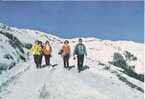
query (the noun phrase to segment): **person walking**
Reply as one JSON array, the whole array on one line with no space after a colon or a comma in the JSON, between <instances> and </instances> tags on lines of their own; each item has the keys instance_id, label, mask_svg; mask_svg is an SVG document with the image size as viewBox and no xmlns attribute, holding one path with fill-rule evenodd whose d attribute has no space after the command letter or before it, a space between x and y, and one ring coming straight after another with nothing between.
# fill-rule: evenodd
<instances>
[{"instance_id":1,"label":"person walking","mask_svg":"<svg viewBox=\"0 0 145 99\"><path fill-rule=\"evenodd\" d=\"M42 48L38 40L36 41L35 42L35 43L32 47L31 49L33 56L35 64L36 64L36 68L40 68L41 66L41 60Z\"/></svg>"},{"instance_id":2,"label":"person walking","mask_svg":"<svg viewBox=\"0 0 145 99\"><path fill-rule=\"evenodd\" d=\"M39 46L40 44L42 51L41 49L40 60L40 68L41 68L43 56L44 55L43 52L43 46L44 48L43 43L42 41L39 41Z\"/></svg>"},{"instance_id":3,"label":"person walking","mask_svg":"<svg viewBox=\"0 0 145 99\"><path fill-rule=\"evenodd\" d=\"M82 39L79 39L79 43L75 46L74 53L73 54L75 59L75 55L77 55L77 60L78 72L82 71L84 60L84 56L87 56L87 53L85 45L83 43Z\"/></svg>"},{"instance_id":4,"label":"person walking","mask_svg":"<svg viewBox=\"0 0 145 99\"><path fill-rule=\"evenodd\" d=\"M52 51L52 48L48 40L47 42L46 40L45 45L43 48L43 53L45 57L45 61L46 65L50 65L50 59Z\"/></svg>"},{"instance_id":5,"label":"person walking","mask_svg":"<svg viewBox=\"0 0 145 99\"><path fill-rule=\"evenodd\" d=\"M70 47L69 42L70 41L66 40L65 39L64 44L60 52L58 53L61 54L63 58L64 68L69 68L69 64L70 52Z\"/></svg>"}]
</instances>

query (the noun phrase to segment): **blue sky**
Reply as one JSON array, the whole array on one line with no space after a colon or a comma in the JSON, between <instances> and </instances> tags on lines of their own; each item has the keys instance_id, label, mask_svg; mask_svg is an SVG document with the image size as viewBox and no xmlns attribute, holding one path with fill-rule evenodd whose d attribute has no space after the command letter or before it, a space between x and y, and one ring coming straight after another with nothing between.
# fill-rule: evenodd
<instances>
[{"instance_id":1,"label":"blue sky","mask_svg":"<svg viewBox=\"0 0 145 99\"><path fill-rule=\"evenodd\" d=\"M12 2L2 2L1 0L0 5L0 22L3 23L14 26L22 28L29 28L51 33L58 36L65 38L82 37L91 37L93 36L101 39L118 40L131 40L137 42L144 42L144 2L142 1L139 2L135 1L130 2L124 1L125 2L117 1L119 2L111 1L107 2L103 1L85 2L47 2L49 1L43 2L16 2L18 1Z\"/></svg>"}]
</instances>

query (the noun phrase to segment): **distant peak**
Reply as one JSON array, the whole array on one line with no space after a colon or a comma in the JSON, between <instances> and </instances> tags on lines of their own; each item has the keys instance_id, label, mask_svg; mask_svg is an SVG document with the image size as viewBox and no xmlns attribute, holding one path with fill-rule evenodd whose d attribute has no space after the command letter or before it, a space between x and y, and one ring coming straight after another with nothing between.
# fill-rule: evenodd
<instances>
[{"instance_id":1,"label":"distant peak","mask_svg":"<svg viewBox=\"0 0 145 99\"><path fill-rule=\"evenodd\" d=\"M9 29L10 27L8 25L1 23L0 24L0 28L5 29Z\"/></svg>"}]
</instances>

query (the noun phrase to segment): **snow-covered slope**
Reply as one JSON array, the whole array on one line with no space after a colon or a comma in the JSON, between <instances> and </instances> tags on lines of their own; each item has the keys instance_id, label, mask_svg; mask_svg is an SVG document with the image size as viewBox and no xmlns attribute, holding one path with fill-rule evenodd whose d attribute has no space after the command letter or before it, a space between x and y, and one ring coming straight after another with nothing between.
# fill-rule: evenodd
<instances>
[{"instance_id":1,"label":"snow-covered slope","mask_svg":"<svg viewBox=\"0 0 145 99\"><path fill-rule=\"evenodd\" d=\"M1 54L0 59L0 67L5 69L1 70L0 79L0 99L143 99L144 88L143 87L144 82L134 76L140 77L139 73L143 75L144 71L144 59L143 52L144 44L137 43L130 41L116 41L102 40L94 38L83 38L84 42L87 47L88 55L85 59L85 63L84 70L80 73L77 72L76 61L71 56L70 61L71 67L69 71L64 69L63 66L62 57L57 54L61 47L64 39L42 32L35 30L23 29L19 29L12 27L7 26L3 24L0 24L0 50ZM51 57L51 63L57 65L54 67L45 67L40 69L36 69L33 60L32 56L29 50L31 46L35 40L40 40L44 42L49 39L53 49L52 59ZM125 60L129 66L136 66L133 69L133 74L135 73L137 75L131 75L129 71L123 70L125 69L117 66L117 67L110 63L113 59L114 53L120 53L125 59L125 51L131 53L131 56L137 58L134 60ZM77 42L78 38L69 39L72 50L72 53L74 47ZM43 63L44 65L44 58Z\"/></svg>"}]
</instances>

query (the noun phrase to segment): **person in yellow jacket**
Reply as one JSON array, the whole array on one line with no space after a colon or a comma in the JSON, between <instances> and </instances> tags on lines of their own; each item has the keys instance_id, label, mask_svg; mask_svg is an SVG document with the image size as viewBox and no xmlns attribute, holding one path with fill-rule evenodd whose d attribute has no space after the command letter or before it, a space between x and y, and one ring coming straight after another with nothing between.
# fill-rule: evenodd
<instances>
[{"instance_id":1,"label":"person in yellow jacket","mask_svg":"<svg viewBox=\"0 0 145 99\"><path fill-rule=\"evenodd\" d=\"M34 59L35 65L36 63L36 68L40 68L41 66L41 58L42 52L42 48L39 42L40 41L35 41L35 43L32 47L31 49Z\"/></svg>"},{"instance_id":2,"label":"person in yellow jacket","mask_svg":"<svg viewBox=\"0 0 145 99\"><path fill-rule=\"evenodd\" d=\"M52 51L52 48L49 42L50 41L46 41L45 43L45 47L44 45L42 52L43 50L43 54L45 57L45 59L46 65L50 65L50 59Z\"/></svg>"}]
</instances>

